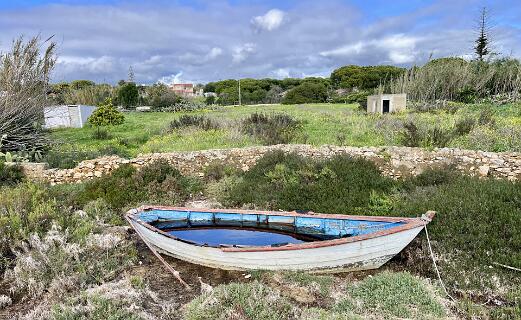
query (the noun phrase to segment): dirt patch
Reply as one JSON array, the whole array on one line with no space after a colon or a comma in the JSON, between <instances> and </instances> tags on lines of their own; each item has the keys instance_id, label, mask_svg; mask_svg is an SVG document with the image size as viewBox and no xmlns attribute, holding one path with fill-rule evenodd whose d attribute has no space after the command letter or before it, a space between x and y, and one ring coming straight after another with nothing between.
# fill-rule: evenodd
<instances>
[{"instance_id":1,"label":"dirt patch","mask_svg":"<svg viewBox=\"0 0 521 320\"><path fill-rule=\"evenodd\" d=\"M130 275L137 275L142 277L148 284L151 290L158 294L159 297L164 297L169 299L176 297L176 304L179 307L190 301L197 296L201 294L201 287L198 276L202 281L212 286L234 282L248 281L244 277L244 272L223 270L211 268L193 264L164 255L165 260L178 272L183 280L191 286L192 290L187 290L165 267L150 251L142 241L137 241L137 247L140 260L140 264L134 267L129 270Z\"/></svg>"}]
</instances>

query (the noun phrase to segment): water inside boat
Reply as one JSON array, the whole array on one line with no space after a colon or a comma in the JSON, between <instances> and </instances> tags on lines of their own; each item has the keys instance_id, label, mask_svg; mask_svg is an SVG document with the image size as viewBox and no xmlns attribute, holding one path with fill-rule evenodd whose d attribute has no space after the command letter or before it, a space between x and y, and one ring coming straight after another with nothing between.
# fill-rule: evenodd
<instances>
[{"instance_id":1,"label":"water inside boat","mask_svg":"<svg viewBox=\"0 0 521 320\"><path fill-rule=\"evenodd\" d=\"M196 243L200 245L215 246L225 245L234 246L277 246L289 244L297 244L312 240L312 238L305 239L295 234L290 234L274 232L269 230L257 230L237 228L222 228L216 227L214 228L187 228L170 230L166 232L180 239Z\"/></svg>"},{"instance_id":2,"label":"water inside boat","mask_svg":"<svg viewBox=\"0 0 521 320\"><path fill-rule=\"evenodd\" d=\"M362 235L380 231L402 225L404 221L379 221L361 217L357 219L328 217L324 215L318 216L300 216L289 213L260 213L225 212L214 211L210 212L185 210L152 209L139 214L138 219L179 239L199 245L214 246L226 245L233 246L276 246L291 243L295 244L303 242L329 240Z\"/></svg>"}]
</instances>

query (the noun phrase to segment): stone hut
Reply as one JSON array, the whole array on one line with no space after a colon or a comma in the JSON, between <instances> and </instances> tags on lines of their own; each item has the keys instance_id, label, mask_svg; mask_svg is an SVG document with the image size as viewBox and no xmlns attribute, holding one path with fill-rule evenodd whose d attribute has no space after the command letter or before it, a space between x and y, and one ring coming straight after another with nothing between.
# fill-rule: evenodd
<instances>
[{"instance_id":1,"label":"stone hut","mask_svg":"<svg viewBox=\"0 0 521 320\"><path fill-rule=\"evenodd\" d=\"M398 112L402 111L406 109L406 94L380 94L376 95L372 95L367 97L367 113L385 113Z\"/></svg>"}]
</instances>

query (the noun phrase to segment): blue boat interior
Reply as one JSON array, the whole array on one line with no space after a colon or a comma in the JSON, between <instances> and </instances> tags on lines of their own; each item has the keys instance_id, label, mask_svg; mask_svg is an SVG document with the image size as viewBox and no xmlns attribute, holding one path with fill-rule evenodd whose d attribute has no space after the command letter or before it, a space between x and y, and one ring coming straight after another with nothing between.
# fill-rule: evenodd
<instances>
[{"instance_id":1,"label":"blue boat interior","mask_svg":"<svg viewBox=\"0 0 521 320\"><path fill-rule=\"evenodd\" d=\"M138 213L136 218L166 232L170 230L188 230L192 228L203 229L220 228L243 229L265 231L295 235L307 241L313 241L328 240L362 235L392 228L405 224L405 222L373 221L353 219L341 219L335 218L282 215L273 215L268 213L248 214L229 212L214 212L158 209L153 209Z\"/></svg>"}]
</instances>

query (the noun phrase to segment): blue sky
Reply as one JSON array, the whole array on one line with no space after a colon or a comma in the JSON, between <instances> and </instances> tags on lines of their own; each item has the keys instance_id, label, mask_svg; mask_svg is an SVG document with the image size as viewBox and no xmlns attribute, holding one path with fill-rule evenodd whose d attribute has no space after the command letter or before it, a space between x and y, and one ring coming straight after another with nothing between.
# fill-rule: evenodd
<instances>
[{"instance_id":1,"label":"blue sky","mask_svg":"<svg viewBox=\"0 0 521 320\"><path fill-rule=\"evenodd\" d=\"M228 78L249 77L285 77L328 76L333 69L346 64L372 65L383 64L406 66L425 63L429 57L458 56L472 58L475 19L483 5L490 9L493 25L491 35L494 51L504 56L521 57L521 6L512 1L445 0L441 1L398 0L392 1L291 0L267 1L216 0L210 1L128 1L114 0L74 1L24 0L14 1L0 0L0 50L8 50L11 40L21 34L28 37L39 33L44 39L53 34L58 44L58 63L53 76L54 81L68 81L74 79L89 79L99 82L114 82L126 78L129 66L133 67L138 82L151 83L158 81L173 82L204 82Z\"/></svg>"}]
</instances>

